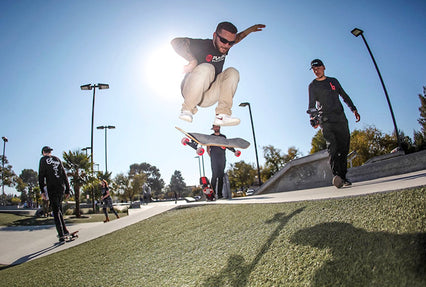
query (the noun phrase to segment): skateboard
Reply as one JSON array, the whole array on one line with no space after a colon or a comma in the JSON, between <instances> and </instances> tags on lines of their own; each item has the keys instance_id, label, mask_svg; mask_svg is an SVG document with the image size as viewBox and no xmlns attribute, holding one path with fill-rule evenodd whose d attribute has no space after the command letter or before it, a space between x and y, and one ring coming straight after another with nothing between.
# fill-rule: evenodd
<instances>
[{"instance_id":1,"label":"skateboard","mask_svg":"<svg viewBox=\"0 0 426 287\"><path fill-rule=\"evenodd\" d=\"M70 242L75 240L75 239L79 237L78 232L80 231L76 230L78 231L75 231L66 236L65 240L67 241L65 242Z\"/></svg>"},{"instance_id":2,"label":"skateboard","mask_svg":"<svg viewBox=\"0 0 426 287\"><path fill-rule=\"evenodd\" d=\"M241 138L232 138L228 139L223 137L198 133L189 133L178 127L175 128L183 133L186 137L181 140L182 144L187 145L195 149L198 155L203 155L205 151L202 146L216 146L224 148L222 149L229 148L238 148L245 149L251 146L249 142ZM237 151L235 156L240 156L242 152ZM197 145L201 145L200 147Z\"/></svg>"}]
</instances>

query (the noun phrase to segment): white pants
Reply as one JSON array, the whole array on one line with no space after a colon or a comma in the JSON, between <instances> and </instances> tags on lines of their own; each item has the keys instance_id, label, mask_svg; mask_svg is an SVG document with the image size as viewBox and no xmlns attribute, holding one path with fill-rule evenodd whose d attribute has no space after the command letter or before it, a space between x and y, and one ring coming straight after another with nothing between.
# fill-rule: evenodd
<instances>
[{"instance_id":1,"label":"white pants","mask_svg":"<svg viewBox=\"0 0 426 287\"><path fill-rule=\"evenodd\" d=\"M224 114L231 115L232 113L233 98L236 91L239 80L239 71L231 67L218 74L215 81L215 69L212 64L202 63L195 68L186 78L182 86L182 94L184 98L184 102L182 105L182 111L187 110L195 114L197 111L197 106L204 107L209 107L218 102L216 109L216 114Z\"/></svg>"}]
</instances>

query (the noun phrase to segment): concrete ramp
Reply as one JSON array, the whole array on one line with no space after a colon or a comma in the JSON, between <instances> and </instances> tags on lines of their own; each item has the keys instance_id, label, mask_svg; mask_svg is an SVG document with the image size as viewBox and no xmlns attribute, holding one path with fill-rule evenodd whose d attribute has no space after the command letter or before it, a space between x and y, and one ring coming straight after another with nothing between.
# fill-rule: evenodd
<instances>
[{"instance_id":1,"label":"concrete ramp","mask_svg":"<svg viewBox=\"0 0 426 287\"><path fill-rule=\"evenodd\" d=\"M328 152L324 150L314 154L293 160L285 165L284 167L266 182L254 193L259 194L276 192L280 192L328 186L332 179L332 175L328 160Z\"/></svg>"}]
</instances>

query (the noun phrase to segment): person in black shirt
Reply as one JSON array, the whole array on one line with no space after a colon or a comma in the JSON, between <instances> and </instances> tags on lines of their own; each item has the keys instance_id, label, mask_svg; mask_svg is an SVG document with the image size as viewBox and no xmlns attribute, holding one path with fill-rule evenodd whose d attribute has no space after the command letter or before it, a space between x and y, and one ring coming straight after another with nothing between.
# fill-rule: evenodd
<instances>
[{"instance_id":1,"label":"person in black shirt","mask_svg":"<svg viewBox=\"0 0 426 287\"><path fill-rule=\"evenodd\" d=\"M309 85L309 100L308 111L311 115L311 123L314 128L321 126L323 135L327 143L327 147L329 154L329 159L333 175L333 184L337 187L350 186L351 182L346 178L347 168L347 156L349 151L350 141L350 136L347 118L344 113L344 110L339 98L339 95L355 115L356 122L360 122L360 116L351 99L341 86L338 80L334 78L325 76L325 66L321 60L316 59L311 62L311 67L316 77ZM315 110L320 115L318 122L313 116Z\"/></svg>"},{"instance_id":2,"label":"person in black shirt","mask_svg":"<svg viewBox=\"0 0 426 287\"><path fill-rule=\"evenodd\" d=\"M64 192L67 200L70 194L70 185L64 168L59 158L55 156L51 155L52 148L46 146L42 148L42 153L43 157L40 159L39 168L39 184L43 200L49 200L52 210L57 231L60 242L64 242L69 233L66 227L62 212L62 203Z\"/></svg>"},{"instance_id":3,"label":"person in black shirt","mask_svg":"<svg viewBox=\"0 0 426 287\"><path fill-rule=\"evenodd\" d=\"M233 148L225 148L216 146L208 146L207 151L211 159L212 177L211 181L211 185L216 194L218 199L223 198L222 190L223 188L223 184L224 172L226 164L226 156L225 151L228 149L234 153L237 151ZM220 136L226 138L226 136L220 133L220 126L216 125L213 125L212 129L215 132L211 135Z\"/></svg>"},{"instance_id":4,"label":"person in black shirt","mask_svg":"<svg viewBox=\"0 0 426 287\"><path fill-rule=\"evenodd\" d=\"M184 68L185 77L182 82L181 89L184 100L179 118L192 123L193 116L197 111L197 106L204 107L208 107L218 103L216 110L215 125L239 125L240 119L231 116L232 112L233 98L236 91L239 80L239 72L234 68L230 67L223 71L224 61L231 47L235 44L239 42L252 32L260 31L266 26L262 24L255 25L237 34L237 29L232 23L226 22L218 23L216 30L213 34L213 39L176 38L171 41L171 45L178 54L189 62Z\"/></svg>"}]
</instances>

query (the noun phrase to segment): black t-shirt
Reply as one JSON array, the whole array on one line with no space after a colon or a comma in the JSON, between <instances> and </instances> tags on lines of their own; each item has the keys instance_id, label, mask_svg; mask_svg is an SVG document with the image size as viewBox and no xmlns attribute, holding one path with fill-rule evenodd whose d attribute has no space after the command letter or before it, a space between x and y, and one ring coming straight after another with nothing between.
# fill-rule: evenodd
<instances>
[{"instance_id":1,"label":"black t-shirt","mask_svg":"<svg viewBox=\"0 0 426 287\"><path fill-rule=\"evenodd\" d=\"M340 101L339 96L340 95L351 111L355 111L356 109L351 99L343 89L337 79L330 77L326 77L326 79L322 81L319 81L315 79L310 83L309 88L309 104L308 109L316 108L322 112L322 116L331 122L335 122L347 119L345 118L343 107Z\"/></svg>"},{"instance_id":2,"label":"black t-shirt","mask_svg":"<svg viewBox=\"0 0 426 287\"><path fill-rule=\"evenodd\" d=\"M107 194L107 191L109 191L109 188L107 187L102 187L101 189L102 195L104 198ZM105 199L109 197L111 196L106 197Z\"/></svg>"},{"instance_id":3,"label":"black t-shirt","mask_svg":"<svg viewBox=\"0 0 426 287\"><path fill-rule=\"evenodd\" d=\"M190 44L189 48L191 53L195 57L199 64L204 63L208 63L212 64L215 68L216 76L222 72L224 64L225 59L227 54L222 54L214 47L212 39L195 39L187 38L190 40Z\"/></svg>"},{"instance_id":4,"label":"black t-shirt","mask_svg":"<svg viewBox=\"0 0 426 287\"><path fill-rule=\"evenodd\" d=\"M225 153L226 149L223 148L218 146L210 146L210 156L212 161L217 162L224 162L226 161L226 157ZM222 134L218 135L215 135L214 133L210 135L216 136L220 136L226 138L226 136Z\"/></svg>"}]
</instances>

